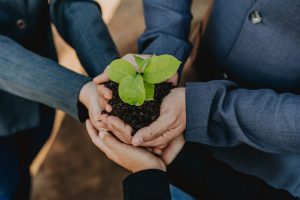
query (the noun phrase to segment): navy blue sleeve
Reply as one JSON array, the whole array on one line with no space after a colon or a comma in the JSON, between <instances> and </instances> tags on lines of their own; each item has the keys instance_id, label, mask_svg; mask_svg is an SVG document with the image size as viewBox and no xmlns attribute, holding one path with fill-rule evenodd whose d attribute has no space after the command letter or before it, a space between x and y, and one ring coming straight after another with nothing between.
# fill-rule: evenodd
<instances>
[{"instance_id":1,"label":"navy blue sleeve","mask_svg":"<svg viewBox=\"0 0 300 200\"><path fill-rule=\"evenodd\" d=\"M119 57L119 54L112 39L105 23L102 18L100 8L96 1L90 0L52 0L50 6L50 11L52 20L58 31L67 43L75 49L81 63L91 78L101 73L110 62Z\"/></svg>"},{"instance_id":2,"label":"navy blue sleeve","mask_svg":"<svg viewBox=\"0 0 300 200\"><path fill-rule=\"evenodd\" d=\"M289 93L277 93L270 89L259 89L253 90L242 88L234 82L217 80L208 82L198 83L188 83L186 86L187 128L186 133L186 140L220 147L228 147L235 146L242 143L245 143L259 150L274 153L288 153L286 152L300 153L300 95Z\"/></svg>"},{"instance_id":3,"label":"navy blue sleeve","mask_svg":"<svg viewBox=\"0 0 300 200\"><path fill-rule=\"evenodd\" d=\"M192 47L188 40L190 29L190 24L192 19L191 8L191 0L143 0L144 12L145 17L146 29L144 33L140 37L138 41L138 47L139 53L160 55L163 54L169 54L174 56L181 61L185 62L189 55ZM182 66L179 70L179 74L182 70Z\"/></svg>"}]
</instances>

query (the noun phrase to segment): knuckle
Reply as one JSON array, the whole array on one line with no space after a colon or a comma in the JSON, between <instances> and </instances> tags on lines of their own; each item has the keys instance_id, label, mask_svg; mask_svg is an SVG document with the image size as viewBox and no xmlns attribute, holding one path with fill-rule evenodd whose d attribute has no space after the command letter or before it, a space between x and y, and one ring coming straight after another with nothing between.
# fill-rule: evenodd
<instances>
[{"instance_id":1,"label":"knuckle","mask_svg":"<svg viewBox=\"0 0 300 200\"><path fill-rule=\"evenodd\" d=\"M125 138L123 142L126 144L130 145L131 143L131 139L126 138L126 140Z\"/></svg>"},{"instance_id":2,"label":"knuckle","mask_svg":"<svg viewBox=\"0 0 300 200\"><path fill-rule=\"evenodd\" d=\"M150 139L152 139L153 140L158 138L160 136L156 134L156 133L152 131L148 133L150 133L149 136L150 134Z\"/></svg>"},{"instance_id":3,"label":"knuckle","mask_svg":"<svg viewBox=\"0 0 300 200\"><path fill-rule=\"evenodd\" d=\"M178 132L182 133L185 129L185 126L181 125L178 127Z\"/></svg>"},{"instance_id":4,"label":"knuckle","mask_svg":"<svg viewBox=\"0 0 300 200\"><path fill-rule=\"evenodd\" d=\"M107 143L109 142L109 138L107 134L105 134L104 136L103 134L101 141L102 139L102 142L106 144Z\"/></svg>"},{"instance_id":5,"label":"knuckle","mask_svg":"<svg viewBox=\"0 0 300 200\"><path fill-rule=\"evenodd\" d=\"M128 135L131 135L132 130L131 126L127 125L125 125L125 130Z\"/></svg>"},{"instance_id":6,"label":"knuckle","mask_svg":"<svg viewBox=\"0 0 300 200\"><path fill-rule=\"evenodd\" d=\"M173 123L177 120L177 118L175 114L171 114L170 117L170 122Z\"/></svg>"},{"instance_id":7,"label":"knuckle","mask_svg":"<svg viewBox=\"0 0 300 200\"><path fill-rule=\"evenodd\" d=\"M101 84L97 86L97 88L98 92L102 92L104 88L104 85Z\"/></svg>"},{"instance_id":8,"label":"knuckle","mask_svg":"<svg viewBox=\"0 0 300 200\"><path fill-rule=\"evenodd\" d=\"M159 138L155 141L153 145L156 146L154 147L160 146L164 144L164 139L161 137Z\"/></svg>"}]
</instances>

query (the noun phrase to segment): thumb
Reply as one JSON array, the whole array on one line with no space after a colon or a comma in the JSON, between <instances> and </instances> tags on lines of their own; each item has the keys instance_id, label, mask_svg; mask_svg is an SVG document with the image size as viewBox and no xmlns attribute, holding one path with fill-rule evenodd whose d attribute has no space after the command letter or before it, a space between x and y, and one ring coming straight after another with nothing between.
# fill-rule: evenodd
<instances>
[{"instance_id":1,"label":"thumb","mask_svg":"<svg viewBox=\"0 0 300 200\"><path fill-rule=\"evenodd\" d=\"M131 149L127 147L130 146L123 143L113 136L112 134L105 131L100 131L99 135L100 139L102 142L106 147L108 149L116 155L123 155L128 153L128 150ZM115 158L114 161L116 161Z\"/></svg>"},{"instance_id":2,"label":"thumb","mask_svg":"<svg viewBox=\"0 0 300 200\"><path fill-rule=\"evenodd\" d=\"M132 144L135 146L139 146L145 142L153 140L161 135L165 132L166 132L169 127L175 120L170 118L169 115L162 113L161 114L158 119L153 122L152 124L137 131L137 132L132 139Z\"/></svg>"},{"instance_id":3,"label":"thumb","mask_svg":"<svg viewBox=\"0 0 300 200\"><path fill-rule=\"evenodd\" d=\"M94 83L99 84L104 83L109 81L109 79L107 75L106 75L104 71L103 73L94 78L93 81Z\"/></svg>"}]
</instances>

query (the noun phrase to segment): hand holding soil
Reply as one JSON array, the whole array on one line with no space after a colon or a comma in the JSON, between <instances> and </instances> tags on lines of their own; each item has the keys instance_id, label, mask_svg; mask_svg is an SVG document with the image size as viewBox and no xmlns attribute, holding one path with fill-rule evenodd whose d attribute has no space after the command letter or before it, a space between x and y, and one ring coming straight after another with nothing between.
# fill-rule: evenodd
<instances>
[{"instance_id":1,"label":"hand holding soil","mask_svg":"<svg viewBox=\"0 0 300 200\"><path fill-rule=\"evenodd\" d=\"M178 137L171 141L167 148L163 150L158 157L147 151L143 148L139 147L135 147L131 145L125 144L121 142L114 137L109 133L105 131L100 131L100 133L95 129L89 120L87 120L86 125L88 133L91 138L93 142L99 149L105 153L107 157L124 168L134 173L141 171L152 169L156 169L166 171L166 166L170 164L177 156L179 152L180 152L184 145L184 140L182 135Z\"/></svg>"},{"instance_id":2,"label":"hand holding soil","mask_svg":"<svg viewBox=\"0 0 300 200\"><path fill-rule=\"evenodd\" d=\"M167 55L160 56L138 55L129 54L120 59L116 60L110 64L105 73L95 78L94 81L98 83L109 78L112 79L103 85L98 86L98 92L100 97L99 102L100 106L105 109L101 119L109 130L113 132L120 140L131 145L131 134L133 135L140 129L148 126L159 117L160 114L161 104L165 96L167 96L177 83L178 77L176 72L180 64L180 62L174 57ZM167 134L159 133L155 133L156 139L154 144L166 143L166 139L172 139L178 135L178 130L182 133L181 128L166 132ZM146 134L142 134L139 138L140 142L145 141L145 145L149 144L150 136L143 138ZM144 84L140 88L135 86L139 85L140 83ZM175 136L170 133L177 131ZM162 81L172 81L171 83ZM161 138L165 138L163 143ZM160 123L161 119L157 122ZM171 116L171 119L175 118ZM168 137L163 136L168 135Z\"/></svg>"},{"instance_id":3,"label":"hand holding soil","mask_svg":"<svg viewBox=\"0 0 300 200\"><path fill-rule=\"evenodd\" d=\"M154 147L158 147L162 146L163 147L169 144L173 139L182 134L186 127L186 113L185 92L185 88L176 88L171 90L170 94L165 97L161 105L160 110L160 116L149 126L143 128L139 130L134 136L131 143L135 146Z\"/></svg>"},{"instance_id":4,"label":"hand holding soil","mask_svg":"<svg viewBox=\"0 0 300 200\"><path fill-rule=\"evenodd\" d=\"M166 167L164 161L143 148L138 147L134 147L130 145L122 143L109 133L105 131L98 132L93 126L89 120L87 120L86 125L88 133L91 138L93 142L99 149L105 153L107 157L119 165L128 170L134 173L145 170L154 169L163 170L161 171L166 171ZM171 153L166 152L171 155L166 157L173 157Z\"/></svg>"},{"instance_id":5,"label":"hand holding soil","mask_svg":"<svg viewBox=\"0 0 300 200\"><path fill-rule=\"evenodd\" d=\"M104 124L102 124L99 120L100 118L99 113L101 113L101 108L98 103L98 99L97 92L96 93L97 86L94 82L90 81L83 86L80 92L79 97L80 102L87 108L89 117L91 121L91 122L94 126L96 128L99 130ZM105 83L107 81L106 79Z\"/></svg>"}]
</instances>

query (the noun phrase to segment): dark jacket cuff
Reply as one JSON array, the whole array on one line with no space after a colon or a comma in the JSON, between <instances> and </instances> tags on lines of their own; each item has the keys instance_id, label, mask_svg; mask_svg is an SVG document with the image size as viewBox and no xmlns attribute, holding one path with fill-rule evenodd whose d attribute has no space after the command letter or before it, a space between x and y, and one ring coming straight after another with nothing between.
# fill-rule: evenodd
<instances>
[{"instance_id":1,"label":"dark jacket cuff","mask_svg":"<svg viewBox=\"0 0 300 200\"><path fill-rule=\"evenodd\" d=\"M194 142L211 145L212 144L216 145L216 138L209 135L209 125L211 122L211 115L217 110L219 105L216 105L219 99L224 97L225 93L229 88L237 88L238 86L234 83L226 80L222 81L198 82L192 82L186 83L186 109L187 125L185 135L185 140L190 142Z\"/></svg>"},{"instance_id":2,"label":"dark jacket cuff","mask_svg":"<svg viewBox=\"0 0 300 200\"><path fill-rule=\"evenodd\" d=\"M78 117L79 121L83 123L88 119L89 119L89 114L88 110L85 105L82 104L79 99L79 95L78 93L77 105L77 109ZM88 78L85 83L84 83L82 87L87 83L93 80L91 79L93 78Z\"/></svg>"},{"instance_id":3,"label":"dark jacket cuff","mask_svg":"<svg viewBox=\"0 0 300 200\"><path fill-rule=\"evenodd\" d=\"M78 100L77 106L78 112L78 118L81 123L83 123L88 119L89 119L88 109Z\"/></svg>"},{"instance_id":4,"label":"dark jacket cuff","mask_svg":"<svg viewBox=\"0 0 300 200\"><path fill-rule=\"evenodd\" d=\"M160 170L152 169L148 170L146 170L135 173L129 176L123 181L124 199L127 200L145 200L156 199L171 200L171 196L169 186L169 182L166 173Z\"/></svg>"}]
</instances>

